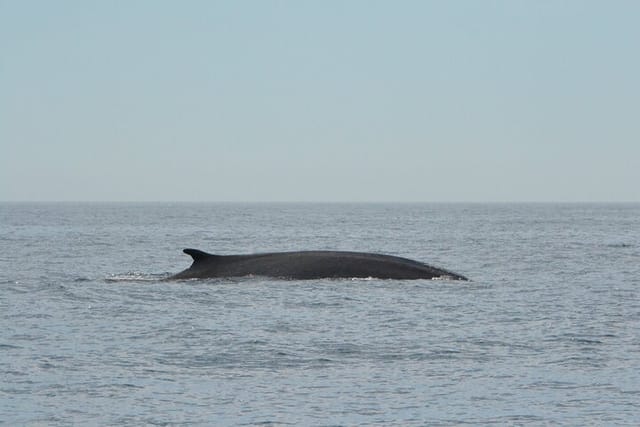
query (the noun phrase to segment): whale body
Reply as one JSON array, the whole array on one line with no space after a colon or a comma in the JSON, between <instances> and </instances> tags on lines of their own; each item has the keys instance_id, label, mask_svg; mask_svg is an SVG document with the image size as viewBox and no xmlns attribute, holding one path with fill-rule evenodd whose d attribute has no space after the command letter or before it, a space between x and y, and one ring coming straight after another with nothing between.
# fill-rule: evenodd
<instances>
[{"instance_id":1,"label":"whale body","mask_svg":"<svg viewBox=\"0 0 640 427\"><path fill-rule=\"evenodd\" d=\"M264 253L241 255L215 255L195 249L184 249L183 252L193 257L193 263L189 268L167 279L173 280L203 278L237 277L248 276L262 276L276 278L301 280L331 278L370 278L407 280L412 279L431 279L468 280L467 278L456 273L409 259L395 256L370 253L338 251L305 251Z\"/></svg>"}]
</instances>

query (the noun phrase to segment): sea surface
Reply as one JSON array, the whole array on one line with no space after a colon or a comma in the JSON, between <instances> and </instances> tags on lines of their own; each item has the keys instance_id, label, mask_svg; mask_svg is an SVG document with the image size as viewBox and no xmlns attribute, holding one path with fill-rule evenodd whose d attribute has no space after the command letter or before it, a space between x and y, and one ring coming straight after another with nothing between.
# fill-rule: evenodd
<instances>
[{"instance_id":1,"label":"sea surface","mask_svg":"<svg viewBox=\"0 0 640 427\"><path fill-rule=\"evenodd\" d=\"M204 425L387 426L529 425L640 425L640 204L395 204L1 203L0 208L0 422L6 425ZM170 282L161 279L189 267L191 259L180 251L187 246L221 254L314 249L371 251L413 258L463 274L470 282L435 280L408 281L365 279L286 281L257 277Z\"/></svg>"}]
</instances>

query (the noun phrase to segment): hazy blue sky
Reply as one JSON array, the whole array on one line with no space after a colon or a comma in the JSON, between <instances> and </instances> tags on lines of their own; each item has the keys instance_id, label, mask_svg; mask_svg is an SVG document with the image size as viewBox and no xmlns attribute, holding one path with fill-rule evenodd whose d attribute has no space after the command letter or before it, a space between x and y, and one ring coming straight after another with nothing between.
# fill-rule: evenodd
<instances>
[{"instance_id":1,"label":"hazy blue sky","mask_svg":"<svg viewBox=\"0 0 640 427\"><path fill-rule=\"evenodd\" d=\"M0 1L0 200L370 201L640 201L640 1L226 1Z\"/></svg>"}]
</instances>

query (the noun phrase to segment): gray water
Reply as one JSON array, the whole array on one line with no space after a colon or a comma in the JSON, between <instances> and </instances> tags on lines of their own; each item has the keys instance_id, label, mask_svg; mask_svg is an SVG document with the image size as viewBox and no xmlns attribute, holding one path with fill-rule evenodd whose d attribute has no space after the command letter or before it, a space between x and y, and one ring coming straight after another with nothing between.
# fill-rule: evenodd
<instances>
[{"instance_id":1,"label":"gray water","mask_svg":"<svg viewBox=\"0 0 640 427\"><path fill-rule=\"evenodd\" d=\"M4 204L0 204L0 420L7 425L456 425L638 425L640 421L640 204L88 204ZM467 275L471 282L438 281L350 280L287 281L253 278L166 282L159 279L188 267L191 259L180 252L186 246L222 254L285 250L326 249L382 252L416 259Z\"/></svg>"}]
</instances>

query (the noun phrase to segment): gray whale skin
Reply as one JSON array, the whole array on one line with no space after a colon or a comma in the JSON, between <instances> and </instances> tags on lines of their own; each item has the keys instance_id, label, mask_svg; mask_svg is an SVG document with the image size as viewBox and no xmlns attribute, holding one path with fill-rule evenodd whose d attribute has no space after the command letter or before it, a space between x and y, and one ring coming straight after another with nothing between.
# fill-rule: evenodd
<instances>
[{"instance_id":1,"label":"gray whale skin","mask_svg":"<svg viewBox=\"0 0 640 427\"><path fill-rule=\"evenodd\" d=\"M168 278L168 280L227 277L258 276L299 280L329 278L351 278L408 279L430 279L469 280L464 276L410 259L380 254L338 251L307 251L264 253L241 255L214 255L195 249L184 249L183 252L193 257L193 263L189 268Z\"/></svg>"}]
</instances>

